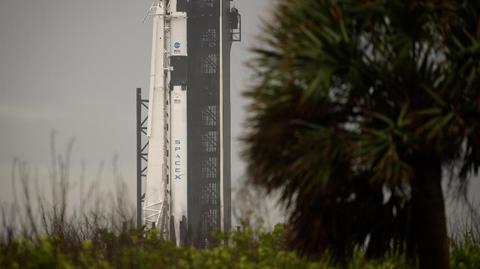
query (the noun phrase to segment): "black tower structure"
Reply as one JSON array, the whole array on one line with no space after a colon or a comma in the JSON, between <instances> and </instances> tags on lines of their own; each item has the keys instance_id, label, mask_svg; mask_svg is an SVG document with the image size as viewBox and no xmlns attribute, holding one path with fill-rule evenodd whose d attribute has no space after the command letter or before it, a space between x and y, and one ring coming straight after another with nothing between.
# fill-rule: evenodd
<instances>
[{"instance_id":1,"label":"black tower structure","mask_svg":"<svg viewBox=\"0 0 480 269\"><path fill-rule=\"evenodd\" d=\"M231 226L231 175L230 170L231 152L230 103L230 55L232 42L241 40L241 18L236 9L232 7L231 0L188 0L187 4L188 24L188 95L187 99L188 129L188 236L190 242L197 247L207 247L214 244L211 236L213 231L223 230L228 231Z\"/></svg>"}]
</instances>

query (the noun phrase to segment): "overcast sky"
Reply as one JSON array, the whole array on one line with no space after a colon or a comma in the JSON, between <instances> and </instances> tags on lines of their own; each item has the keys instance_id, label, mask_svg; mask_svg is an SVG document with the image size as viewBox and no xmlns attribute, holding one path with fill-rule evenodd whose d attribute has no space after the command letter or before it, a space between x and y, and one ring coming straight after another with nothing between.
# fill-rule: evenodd
<instances>
[{"instance_id":1,"label":"overcast sky","mask_svg":"<svg viewBox=\"0 0 480 269\"><path fill-rule=\"evenodd\" d=\"M43 175L50 164L49 137L53 129L57 131L57 145L60 151L65 150L68 139L75 137L72 161L72 174L79 176L82 161L86 163L87 178L93 178L101 162L106 162L102 186L112 186L111 164L114 155L118 154L120 171L129 187L129 198L133 201L135 190L135 87L148 88L149 69L151 48L151 21L142 24L142 20L153 0L0 0L0 202L12 202L11 168L13 158L17 157L27 161ZM244 164L239 156L240 146L238 140L246 114L245 109L246 100L240 95L248 86L248 81L251 74L244 64L253 57L247 49L254 46L261 26L260 17L267 20L272 0L234 0L243 17L243 42L233 44L231 73L233 146L232 153L232 184L237 187L244 172ZM479 185L478 180L471 190L472 197L477 198Z\"/></svg>"},{"instance_id":2,"label":"overcast sky","mask_svg":"<svg viewBox=\"0 0 480 269\"><path fill-rule=\"evenodd\" d=\"M148 88L152 26L151 20L141 23L153 0L0 0L0 201L12 201L11 180L12 160L16 157L28 161L33 168L38 168L40 174L45 174L50 164L49 136L53 129L57 131L57 147L63 152L70 137L75 137L75 141L72 159L72 174L79 176L82 161L86 163L87 177L93 178L101 162L105 163L104 177L106 187L112 178L111 163L115 154L119 156L119 166L124 179L130 186L130 200L134 197L136 164L135 159L135 87ZM232 179L235 185L243 175L244 165L239 156L239 145L237 141L245 116L245 102L240 94L246 87L250 72L245 66L245 61L252 57L247 48L254 46L260 23L259 17L269 10L268 0L236 0L235 4L243 16L243 43L234 43L232 51L231 87L232 95L232 131L234 143L232 155ZM41 181L47 180L40 176Z\"/></svg>"}]
</instances>

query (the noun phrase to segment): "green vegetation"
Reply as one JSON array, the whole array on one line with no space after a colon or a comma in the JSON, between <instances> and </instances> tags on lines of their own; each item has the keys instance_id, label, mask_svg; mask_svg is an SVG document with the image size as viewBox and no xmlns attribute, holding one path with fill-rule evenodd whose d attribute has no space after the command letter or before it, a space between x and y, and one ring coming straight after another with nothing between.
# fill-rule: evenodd
<instances>
[{"instance_id":1,"label":"green vegetation","mask_svg":"<svg viewBox=\"0 0 480 269\"><path fill-rule=\"evenodd\" d=\"M228 236L224 237L228 244L205 250L189 248L179 248L170 242L159 239L158 235L153 232L141 235L135 230L126 231L116 235L104 230L99 230L95 239L83 241L81 245L76 248L72 249L68 241L61 240L54 236L42 238L38 240L24 239L15 239L9 242L0 243L0 268L66 268L137 268L206 268L244 269L257 268L312 268L336 268L327 257L312 259L302 258L286 248L285 231L285 225L277 225L272 233L255 231L247 227L241 232L233 232ZM463 243L455 246L452 250L452 268L467 269L475 269L480 268L480 246L468 240ZM370 262L364 258L361 251L357 251L349 264L344 267L351 269L392 269L411 268L399 258L384 258Z\"/></svg>"},{"instance_id":2,"label":"green vegetation","mask_svg":"<svg viewBox=\"0 0 480 269\"><path fill-rule=\"evenodd\" d=\"M180 248L168 241L160 239L157 233L140 231L133 228L134 215L125 199L124 188L117 189L116 198L104 207L96 207L86 203L91 199L96 205L100 200L88 193L82 199L81 207L67 206L72 190L69 169L71 143L65 155L59 155L51 169L53 186L61 186L59 190L52 189L50 200L44 193L32 191L31 175L25 162L15 162L13 179L20 183L20 195L16 205L10 208L5 205L0 206L0 269L18 268L24 269L37 268L128 268L137 269L176 268L209 269L224 268L228 269L269 268L315 268L334 269L338 268L361 269L399 269L416 268L400 256L390 253L376 259L367 256L364 248L360 247L355 249L351 260L341 265L336 264L334 256L327 253L314 257L303 256L289 245L289 240L291 225L276 225L272 233L262 230L261 219L252 218L252 211L255 207L244 208L248 211L242 224L242 230L232 232L226 235L217 234L218 241L224 243L208 249ZM458 230L463 234L456 234L451 245L451 268L480 268L480 219L478 214L473 214L468 218L462 221ZM57 156L54 145L52 140L52 156ZM96 183L88 189L94 189ZM118 171L114 173L121 177Z\"/></svg>"},{"instance_id":3,"label":"green vegetation","mask_svg":"<svg viewBox=\"0 0 480 269\"><path fill-rule=\"evenodd\" d=\"M91 212L84 208L96 208L101 203L89 194L82 198L82 209L67 215L69 158L58 158L52 149L52 200L32 196L26 166L20 163L18 174L22 182L23 201L21 210L13 209L11 215L22 211L20 220L4 223L0 236L0 268L353 268L419 268L423 269L480 268L480 221L453 240L448 239L442 181L450 174L449 188L465 198L469 179L479 174L480 160L480 2L470 0L279 0L271 24L266 25L263 46L256 50L257 59L252 63L255 73L254 86L245 94L251 101L248 131L244 140L250 182L270 192L279 192L290 216L286 226L278 225L272 233L258 231L245 224L242 231L219 236L220 245L207 249L179 248L159 238L158 234L131 229L132 218L124 201L121 188L108 213L95 209ZM38 201L38 209L33 207L32 199ZM2 211L2 221L9 215Z\"/></svg>"},{"instance_id":4,"label":"green vegetation","mask_svg":"<svg viewBox=\"0 0 480 269\"><path fill-rule=\"evenodd\" d=\"M348 262L359 248L365 248L367 257L374 259L393 253L404 256L424 269L448 269L450 264L449 249L442 182L450 172L450 192L456 185L461 196L466 195L468 179L478 175L480 163L480 3L476 0L362 0L279 0L271 21L262 33L263 43L256 51L257 59L252 65L256 76L255 85L245 94L251 101L248 133L245 137L249 177L252 182L270 191L280 191L283 202L290 210L290 245L302 253L315 257L330 252L340 264Z\"/></svg>"}]
</instances>

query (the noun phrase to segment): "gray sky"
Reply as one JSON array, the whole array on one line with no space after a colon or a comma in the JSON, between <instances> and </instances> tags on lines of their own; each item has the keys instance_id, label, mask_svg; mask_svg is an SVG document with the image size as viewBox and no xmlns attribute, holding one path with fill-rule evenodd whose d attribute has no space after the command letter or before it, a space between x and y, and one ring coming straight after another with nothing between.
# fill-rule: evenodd
<instances>
[{"instance_id":1,"label":"gray sky","mask_svg":"<svg viewBox=\"0 0 480 269\"><path fill-rule=\"evenodd\" d=\"M151 19L142 24L142 20L153 0L0 0L0 201L12 201L11 174L12 159L16 157L27 160L33 167L37 167L41 175L46 173L50 163L49 136L54 128L57 132L57 147L64 152L68 139L75 137L72 165L73 178L80 173L80 162L85 161L87 178L93 178L101 161L105 161L104 186L111 184L111 163L114 155L118 153L120 170L130 187L130 200L134 197L135 179L135 87L147 89L148 85L151 45ZM267 9L268 0L236 0L235 4L243 16L243 42L233 44L231 81L232 99L232 131L235 142L241 132L245 114L244 107L246 102L241 96L241 92L246 86L250 73L243 62L252 56L247 49L253 46L260 26L259 15ZM232 178L235 183L243 175L244 165L239 157L238 143L234 142L232 156ZM49 181L44 177L40 176L40 181Z\"/></svg>"},{"instance_id":2,"label":"gray sky","mask_svg":"<svg viewBox=\"0 0 480 269\"><path fill-rule=\"evenodd\" d=\"M0 0L0 202L12 202L11 166L14 157L25 159L34 167L38 167L40 174L45 174L49 165L49 135L54 128L58 133L57 144L60 150L64 150L68 140L72 137L76 138L72 162L72 175L79 175L81 161L86 163L87 178L93 178L101 161L106 162L102 184L107 190L112 183L110 163L116 153L119 157L119 166L124 180L128 182L130 199L133 200L135 185L135 87L148 88L152 21L141 22L152 0ZM247 87L251 73L244 65L252 56L248 49L256 44L255 37L259 34L260 16L267 17L273 1L263 0L235 0L236 6L243 15L243 42L233 44L231 81L232 99L232 131L234 144L232 154L232 174L233 186L238 185L246 167L239 156L240 145L237 140L243 129L246 101L240 94ZM471 189L471 196L478 201L480 185L478 179ZM40 177L40 181L47 181L46 177Z\"/></svg>"}]
</instances>

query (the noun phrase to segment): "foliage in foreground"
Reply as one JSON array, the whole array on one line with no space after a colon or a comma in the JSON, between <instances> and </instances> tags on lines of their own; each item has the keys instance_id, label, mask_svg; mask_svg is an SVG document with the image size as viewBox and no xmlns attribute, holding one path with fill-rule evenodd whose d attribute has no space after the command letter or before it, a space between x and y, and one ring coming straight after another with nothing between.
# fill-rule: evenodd
<instances>
[{"instance_id":1,"label":"foliage in foreground","mask_svg":"<svg viewBox=\"0 0 480 269\"><path fill-rule=\"evenodd\" d=\"M293 252L286 249L285 238L285 226L277 225L272 233L260 232L247 228L240 232L234 232L225 238L230 244L208 249L179 248L170 242L161 240L155 232L140 235L138 231L132 230L116 235L105 230L99 230L96 239L83 241L83 246L77 249L68 248L69 244L55 237L45 237L37 241L17 238L9 242L1 242L0 247L0 268L136 268L281 268L336 268L330 264L329 258L313 260L302 258ZM452 268L480 268L480 246L471 240L466 240L461 244L456 244L452 249ZM347 268L380 268L391 269L410 268L401 259L391 258L374 261L367 261L363 256L361 251L357 251Z\"/></svg>"},{"instance_id":2,"label":"foliage in foreground","mask_svg":"<svg viewBox=\"0 0 480 269\"><path fill-rule=\"evenodd\" d=\"M418 261L421 268L449 268L449 250L442 182L447 168L452 174L452 186L458 185L460 194L465 194L468 179L478 174L480 167L480 67L480 1L388 0L280 0L274 10L273 18L262 33L263 43L255 52L257 57L253 62L254 84L246 94L251 102L245 152L250 180L268 191L279 191L283 202L290 210L289 222L293 226L290 245L310 255L328 251L340 260L350 259L356 248L366 247L369 258L381 257L392 251Z\"/></svg>"}]
</instances>

